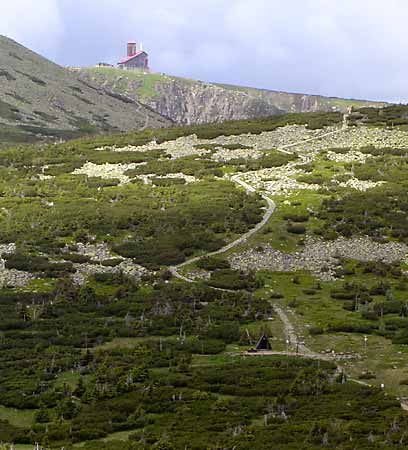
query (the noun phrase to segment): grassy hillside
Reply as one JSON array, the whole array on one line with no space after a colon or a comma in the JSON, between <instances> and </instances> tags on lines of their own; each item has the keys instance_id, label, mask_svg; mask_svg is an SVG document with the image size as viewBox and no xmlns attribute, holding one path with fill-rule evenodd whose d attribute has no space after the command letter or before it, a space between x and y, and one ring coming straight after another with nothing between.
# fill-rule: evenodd
<instances>
[{"instance_id":1,"label":"grassy hillside","mask_svg":"<svg viewBox=\"0 0 408 450\"><path fill-rule=\"evenodd\" d=\"M16 449L27 450L37 441L45 449L132 450L270 449L295 450L343 449L394 450L406 448L408 419L400 404L408 394L406 359L408 352L407 266L408 236L406 107L356 110L344 125L342 113L289 114L260 119L142 131L83 138L55 145L36 145L4 149L0 156L0 442L14 442ZM216 256L207 255L234 241L259 224L270 206L268 198L277 206L265 225L241 243ZM264 332L268 335L273 353L248 352ZM174 266L188 262L176 271Z\"/></svg>"},{"instance_id":2,"label":"grassy hillside","mask_svg":"<svg viewBox=\"0 0 408 450\"><path fill-rule=\"evenodd\" d=\"M125 94L129 94L129 85L131 84L134 88L138 98L142 100L146 100L159 95L159 91L156 89L156 85L160 84L172 79L172 78L163 74L155 73L146 73L139 71L124 71L118 68L104 67L95 67L93 68L87 68L86 71L100 84L106 83L106 85L112 86L115 91L119 91ZM113 86L110 84L114 82Z\"/></svg>"},{"instance_id":3,"label":"grassy hillside","mask_svg":"<svg viewBox=\"0 0 408 450\"><path fill-rule=\"evenodd\" d=\"M157 127L169 125L169 121L137 102L95 86L78 79L76 75L36 54L8 38L0 36L0 145L16 142L32 142L40 140L54 140L58 138L68 139L83 135L139 129L146 126Z\"/></svg>"}]
</instances>

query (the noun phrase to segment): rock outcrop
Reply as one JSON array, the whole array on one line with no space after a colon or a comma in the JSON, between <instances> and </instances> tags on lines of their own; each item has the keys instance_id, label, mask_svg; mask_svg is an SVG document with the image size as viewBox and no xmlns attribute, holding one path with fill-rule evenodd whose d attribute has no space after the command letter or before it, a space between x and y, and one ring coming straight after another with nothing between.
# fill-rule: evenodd
<instances>
[{"instance_id":1,"label":"rock outcrop","mask_svg":"<svg viewBox=\"0 0 408 450\"><path fill-rule=\"evenodd\" d=\"M147 104L156 111L165 116L180 124L199 124L270 116L282 113L283 112L271 104L242 92L234 91L229 91L217 86L209 84L197 82L187 83L179 79L172 79L156 86L159 95L150 99Z\"/></svg>"}]
</instances>

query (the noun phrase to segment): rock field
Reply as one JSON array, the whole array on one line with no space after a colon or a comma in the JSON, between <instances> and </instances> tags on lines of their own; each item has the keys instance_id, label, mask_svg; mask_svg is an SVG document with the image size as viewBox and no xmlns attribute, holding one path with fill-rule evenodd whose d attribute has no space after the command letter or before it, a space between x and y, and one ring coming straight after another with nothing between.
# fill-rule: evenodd
<instances>
[{"instance_id":1,"label":"rock field","mask_svg":"<svg viewBox=\"0 0 408 450\"><path fill-rule=\"evenodd\" d=\"M338 258L345 258L363 261L382 261L386 263L398 262L404 260L408 251L408 245L391 242L383 244L375 242L368 238L357 238L347 239L343 238L327 242L307 237L305 241L304 250L290 254L284 253L267 245L263 245L263 251L252 249L234 255L229 258L232 267L241 270L268 270L280 272L291 272L299 270L308 270L323 280L329 281L334 279L336 269L339 265Z\"/></svg>"},{"instance_id":2,"label":"rock field","mask_svg":"<svg viewBox=\"0 0 408 450\"><path fill-rule=\"evenodd\" d=\"M31 281L35 279L33 275L27 272L20 271L13 269L8 269L2 268L0 271L0 288L13 288L24 287Z\"/></svg>"},{"instance_id":3,"label":"rock field","mask_svg":"<svg viewBox=\"0 0 408 450\"><path fill-rule=\"evenodd\" d=\"M350 152L342 153L328 150L326 155L327 159L339 163L365 163L372 155L359 152L360 148L370 146L383 147L408 148L408 133L397 130L361 127L351 127L343 129L328 127L322 130L308 130L306 126L290 125L268 132L264 132L258 135L250 134L244 134L236 136L223 136L213 139L199 139L195 134L159 144L154 140L148 144L140 146L110 147L101 147L96 150L109 150L117 152L128 152L132 151L143 152L155 150L161 150L174 159L188 156L207 157L221 162L239 158L250 159L257 159L263 156L265 150L284 148L299 143L290 149L299 155L302 160L291 162L283 167L260 170L243 174L242 179L256 188L273 195L288 195L295 190L319 190L322 186L315 184L310 184L296 181L296 177L303 174L302 165L314 160L319 153L331 148L350 148ZM76 170L72 173L98 177L119 179L121 184L128 183L131 179L124 173L133 168L138 164L108 164L98 165L87 163L81 168ZM379 186L382 182L372 183L353 178L345 182L338 183L335 178L331 181L341 187L363 191ZM165 177L184 178L187 183L196 181L182 174L170 174ZM222 148L229 145L238 145L248 147L234 150ZM139 176L145 183L149 183L154 174ZM209 145L213 145L213 150L204 147Z\"/></svg>"},{"instance_id":4,"label":"rock field","mask_svg":"<svg viewBox=\"0 0 408 450\"><path fill-rule=\"evenodd\" d=\"M258 135L252 134L247 134L228 136L220 136L214 139L199 139L195 134L159 144L155 141L149 143L141 146L109 147L101 147L96 150L123 152L145 152L155 150L160 150L164 151L174 159L187 156L200 156L212 154L212 150L199 147L207 145L214 145L222 158L243 157L253 158L253 155L259 155L258 151L268 150L294 143L300 141L318 137L330 131L337 130L334 128L328 128L324 130L308 130L305 126L289 125L291 126L281 127L269 132L264 132ZM233 150L225 149L221 146L234 144L250 147L249 149L241 149ZM256 151L251 152L251 148Z\"/></svg>"},{"instance_id":5,"label":"rock field","mask_svg":"<svg viewBox=\"0 0 408 450\"><path fill-rule=\"evenodd\" d=\"M385 148L389 147L398 148L408 148L408 133L397 129L370 128L368 127L350 127L345 129L340 133L327 136L324 139L297 145L294 150L298 151L319 152L332 148L348 148L357 150L364 147L373 146L379 148Z\"/></svg>"},{"instance_id":6,"label":"rock field","mask_svg":"<svg viewBox=\"0 0 408 450\"><path fill-rule=\"evenodd\" d=\"M332 148L349 148L353 150L357 150L363 147L372 146L383 148L387 147L402 148L408 148L408 133L404 131L363 127L350 127L342 130L334 127L328 127L324 129L310 130L302 125L289 125L284 127L280 127L273 131L263 132L259 134L247 134L228 136L220 136L214 139L199 139L195 134L159 144L154 140L148 144L140 146L110 147L101 147L96 150L108 150L118 152L145 152L153 150L163 150L173 158L177 158L196 155L201 156L211 154L211 150L198 147L211 144L217 146L216 151L225 150L221 157L226 158L229 153L239 155L241 150L245 150L240 157L253 158L258 152L245 151L248 149L228 150L221 147L225 145L233 145L237 144L251 148L256 151L277 149L297 143L292 149L296 152L319 152ZM348 155L350 162L363 158L362 152L354 152ZM322 136L321 140L310 141L308 140L318 138ZM339 160L343 158L337 154ZM302 141L309 141L304 143Z\"/></svg>"},{"instance_id":7,"label":"rock field","mask_svg":"<svg viewBox=\"0 0 408 450\"><path fill-rule=\"evenodd\" d=\"M350 163L364 163L375 156L360 152L360 148L370 146L381 147L408 148L408 133L397 130L361 127L338 128L332 127L321 130L308 130L305 126L291 125L257 135L247 134L236 136L221 136L215 139L198 139L195 134L159 144L155 140L143 146L101 147L96 150L120 152L144 152L160 150L174 159L189 156L210 158L221 162L239 158L254 159L261 158L266 150L289 148L298 155L298 159L283 166L236 174L241 180L259 191L272 195L290 195L299 190L319 190L326 185L314 184L297 181L300 175L310 174L303 167L313 162L323 151L326 158L339 164ZM351 239L340 239L330 242L325 242L307 237L303 251L292 254L285 254L265 244L264 251L249 250L231 257L232 267L247 270L267 269L277 271L290 271L307 269L323 279L333 279L338 263L337 256L366 261L380 261L391 262L403 260L408 251L407 246L395 243L379 244L367 238ZM96 273L116 273L120 272L139 280L147 270L124 258L116 267L107 267L97 263L114 257L105 243L99 244L78 244L78 253L90 256L93 262L87 264L74 264L77 272L72 276L76 283L84 283L88 275ZM130 170L147 163L99 164L88 162L82 167L74 170L73 174L110 179L118 179L121 184L129 183L131 179L126 173ZM15 244L0 246L0 286L24 286L34 277L24 272L6 269L1 254L15 251ZM349 174L351 179L339 182L335 175L328 184L364 191L382 185L383 181L374 182L360 180ZM194 177L179 173L171 173L166 175L146 174L135 176L147 184L152 184L152 178L182 178L188 183L199 181ZM235 149L223 148L232 145L247 147ZM350 149L349 151L337 152L329 149ZM208 276L202 273L196 273L197 278ZM46 175L40 174L41 179L49 179Z\"/></svg>"}]
</instances>

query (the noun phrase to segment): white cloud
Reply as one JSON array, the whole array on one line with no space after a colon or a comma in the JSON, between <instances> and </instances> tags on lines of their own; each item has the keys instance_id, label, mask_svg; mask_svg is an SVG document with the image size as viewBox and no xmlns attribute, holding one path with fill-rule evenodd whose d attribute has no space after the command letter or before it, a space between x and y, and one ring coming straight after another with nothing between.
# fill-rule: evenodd
<instances>
[{"instance_id":1,"label":"white cloud","mask_svg":"<svg viewBox=\"0 0 408 450\"><path fill-rule=\"evenodd\" d=\"M408 0L347 0L171 0L120 0L13 0L1 0L9 4L1 7L0 32L10 34L30 47L53 56L56 46L60 44L56 62L68 65L90 65L102 60L117 62L125 51L124 44L129 39L141 40L150 54L153 70L214 81L232 82L275 89L332 95L408 101L405 74L408 70L408 28ZM61 32L64 28L65 39L61 41Z\"/></svg>"},{"instance_id":2,"label":"white cloud","mask_svg":"<svg viewBox=\"0 0 408 450\"><path fill-rule=\"evenodd\" d=\"M38 52L44 53L50 56L56 56L63 34L63 23L59 13L58 0L2 0L0 10L0 34L6 35Z\"/></svg>"}]
</instances>

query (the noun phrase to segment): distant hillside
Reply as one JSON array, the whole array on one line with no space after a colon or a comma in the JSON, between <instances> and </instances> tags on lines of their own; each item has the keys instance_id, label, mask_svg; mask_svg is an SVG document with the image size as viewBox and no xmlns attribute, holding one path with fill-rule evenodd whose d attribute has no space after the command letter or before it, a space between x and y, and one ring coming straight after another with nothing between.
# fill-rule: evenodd
<instances>
[{"instance_id":1,"label":"distant hillside","mask_svg":"<svg viewBox=\"0 0 408 450\"><path fill-rule=\"evenodd\" d=\"M73 73L51 62L8 38L0 36L0 144L8 143L31 142L47 138L67 138L103 132L125 131L140 129L146 126L157 127L167 126L171 122L138 102L94 86L80 79Z\"/></svg>"},{"instance_id":2,"label":"distant hillside","mask_svg":"<svg viewBox=\"0 0 408 450\"><path fill-rule=\"evenodd\" d=\"M113 68L88 68L79 71L79 75L84 81L93 83L130 97L147 105L160 114L169 118L179 124L185 125L227 121L270 116L283 113L280 109L270 103L243 92L230 90L214 84L153 73L147 74L135 71L125 71Z\"/></svg>"},{"instance_id":3,"label":"distant hillside","mask_svg":"<svg viewBox=\"0 0 408 450\"><path fill-rule=\"evenodd\" d=\"M0 147L9 144L73 138L86 135L162 127L172 124L189 125L273 116L289 112L345 111L348 107L383 106L383 103L322 97L271 91L259 89L210 83L153 73L148 74L111 68L66 69L51 62L10 39L0 36Z\"/></svg>"},{"instance_id":4,"label":"distant hillside","mask_svg":"<svg viewBox=\"0 0 408 450\"><path fill-rule=\"evenodd\" d=\"M234 91L240 91L266 102L274 105L278 108L286 112L346 112L349 107L360 108L369 106L374 107L384 107L388 103L364 100L352 99L346 99L335 97L328 97L316 95L312 95L297 93L292 93L247 87L243 87L232 85L218 84L218 86Z\"/></svg>"},{"instance_id":5,"label":"distant hillside","mask_svg":"<svg viewBox=\"0 0 408 450\"><path fill-rule=\"evenodd\" d=\"M310 95L296 94L229 85L216 84L153 73L149 74L133 71L124 71L113 68L86 68L79 71L80 77L85 81L94 83L119 93L124 94L147 105L160 114L165 116L179 124L198 124L269 116L289 112L345 112L351 106L357 107L372 106L382 107L385 103L334 98Z\"/></svg>"}]
</instances>

